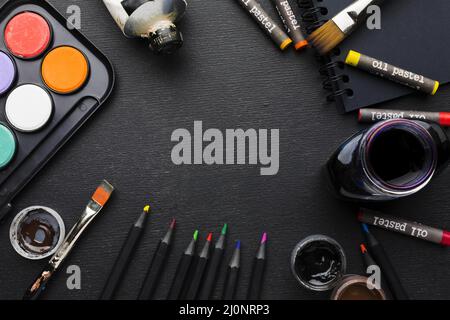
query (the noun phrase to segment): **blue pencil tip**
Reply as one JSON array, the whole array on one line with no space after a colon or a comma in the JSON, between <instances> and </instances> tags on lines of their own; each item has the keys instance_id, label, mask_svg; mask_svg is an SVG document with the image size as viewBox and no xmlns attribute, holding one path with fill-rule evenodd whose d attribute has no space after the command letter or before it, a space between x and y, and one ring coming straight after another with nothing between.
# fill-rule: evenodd
<instances>
[{"instance_id":1,"label":"blue pencil tip","mask_svg":"<svg viewBox=\"0 0 450 320\"><path fill-rule=\"evenodd\" d=\"M362 223L362 228L365 233L369 233L369 230L367 224Z\"/></svg>"},{"instance_id":2,"label":"blue pencil tip","mask_svg":"<svg viewBox=\"0 0 450 320\"><path fill-rule=\"evenodd\" d=\"M237 242L236 240L236 249L240 249L241 245L241 243L239 239Z\"/></svg>"}]
</instances>

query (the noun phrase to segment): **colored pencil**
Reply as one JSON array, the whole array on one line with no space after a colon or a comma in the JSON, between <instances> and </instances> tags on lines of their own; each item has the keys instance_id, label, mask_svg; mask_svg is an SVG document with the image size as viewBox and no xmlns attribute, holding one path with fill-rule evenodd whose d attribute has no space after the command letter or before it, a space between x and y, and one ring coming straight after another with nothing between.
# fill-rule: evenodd
<instances>
[{"instance_id":1,"label":"colored pencil","mask_svg":"<svg viewBox=\"0 0 450 320\"><path fill-rule=\"evenodd\" d=\"M53 275L60 267L67 257L84 231L93 220L100 212L110 198L115 188L105 180L103 180L94 193L88 203L81 216L79 221L75 224L66 236L64 241L50 260L47 265L41 273L27 290L22 300L37 300L45 290L49 281Z\"/></svg>"},{"instance_id":2,"label":"colored pencil","mask_svg":"<svg viewBox=\"0 0 450 320\"><path fill-rule=\"evenodd\" d=\"M364 244L360 244L360 248L364 263L366 267L367 268L371 266L378 266L377 264L369 252Z\"/></svg>"},{"instance_id":3,"label":"colored pencil","mask_svg":"<svg viewBox=\"0 0 450 320\"><path fill-rule=\"evenodd\" d=\"M194 255L195 255L196 245L198 237L198 230L196 230L191 241L182 256L179 263L167 298L169 300L176 300L180 299L187 279L188 273L192 263Z\"/></svg>"},{"instance_id":4,"label":"colored pencil","mask_svg":"<svg viewBox=\"0 0 450 320\"><path fill-rule=\"evenodd\" d=\"M262 286L265 268L266 260L266 253L267 233L264 233L261 240L260 246L257 252L257 254L254 260L250 282L248 290L247 299L250 300L259 300L261 296Z\"/></svg>"},{"instance_id":5,"label":"colored pencil","mask_svg":"<svg viewBox=\"0 0 450 320\"><path fill-rule=\"evenodd\" d=\"M201 293L198 300L207 300L211 299L216 285L217 277L219 273L225 249L226 243L226 237L228 226L226 223L222 228L220 236L217 241L215 245L214 250L212 254L211 260L205 279Z\"/></svg>"},{"instance_id":6,"label":"colored pencil","mask_svg":"<svg viewBox=\"0 0 450 320\"><path fill-rule=\"evenodd\" d=\"M395 300L409 300L408 296L401 283L399 278L386 253L381 245L369 230L366 224L362 224L363 233L364 233L369 247L374 259L377 263L380 268L383 275L386 280L386 283L390 290Z\"/></svg>"},{"instance_id":7,"label":"colored pencil","mask_svg":"<svg viewBox=\"0 0 450 320\"><path fill-rule=\"evenodd\" d=\"M171 249L172 239L176 224L176 220L172 219L168 230L164 237L160 241L151 261L147 274L142 287L138 296L138 300L150 300L153 296L156 289L159 283L161 275L168 258Z\"/></svg>"},{"instance_id":8,"label":"colored pencil","mask_svg":"<svg viewBox=\"0 0 450 320\"><path fill-rule=\"evenodd\" d=\"M188 300L193 300L197 299L198 294L202 286L205 273L209 260L211 243L212 241L212 233L209 233L204 246L198 257L197 262L192 274L192 280L187 291L185 299Z\"/></svg>"},{"instance_id":9,"label":"colored pencil","mask_svg":"<svg viewBox=\"0 0 450 320\"><path fill-rule=\"evenodd\" d=\"M227 273L224 286L222 297L223 300L234 300L237 288L240 268L240 249L241 245L240 241L236 241L236 246L234 252L227 269Z\"/></svg>"},{"instance_id":10,"label":"colored pencil","mask_svg":"<svg viewBox=\"0 0 450 320\"><path fill-rule=\"evenodd\" d=\"M151 207L148 205L144 207L143 211L134 224L132 225L124 243L111 271L100 296L99 300L112 300L121 282L125 272L126 271L143 232L148 215L151 211Z\"/></svg>"}]
</instances>

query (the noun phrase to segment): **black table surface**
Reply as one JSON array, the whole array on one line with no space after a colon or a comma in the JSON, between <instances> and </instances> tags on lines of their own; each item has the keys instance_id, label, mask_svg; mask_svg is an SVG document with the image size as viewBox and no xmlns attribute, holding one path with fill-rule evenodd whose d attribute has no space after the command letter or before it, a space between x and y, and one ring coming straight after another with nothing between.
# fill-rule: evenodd
<instances>
[{"instance_id":1,"label":"black table surface","mask_svg":"<svg viewBox=\"0 0 450 320\"><path fill-rule=\"evenodd\" d=\"M229 249L236 238L243 242L243 265L237 298L245 298L252 261L262 232L269 233L268 261L262 297L266 299L327 299L331 293L314 293L301 288L293 278L289 266L290 252L298 241L311 234L326 234L336 239L345 249L348 261L347 273L360 274L364 272L359 247L362 237L353 206L339 201L326 192L321 170L328 157L346 137L367 126L357 123L355 114L339 115L333 104L326 103L316 60L311 49L302 53L279 51L240 7L237 1L190 1L186 17L180 24L185 40L184 48L171 57L159 57L151 54L143 41L126 39L114 23L101 1L69 0L51 0L52 4L67 17L67 7L74 4L81 7L81 31L112 60L117 76L115 90L107 102L32 181L14 201L14 211L0 228L0 299L18 299L47 261L27 261L14 251L9 240L9 226L16 212L31 205L46 205L59 212L68 228L76 222L93 191L102 179L108 179L117 189L111 201L82 237L63 267L49 285L45 299L97 299L128 230L146 203L152 203L154 211L138 249L117 295L118 299L134 299L137 295L154 249L172 217L177 217L178 225L174 247L156 295L159 300L165 298L181 254L195 229L200 229L202 242L209 231L217 233L224 222L230 224ZM234 129L280 129L280 170L276 176L260 176L258 166L174 165L171 160L171 134L175 129L185 128L192 132L194 120L203 121L203 128ZM384 246L412 299L450 299L450 251L437 245L380 230L372 230ZM450 228L450 171L447 170L417 195L384 205L384 211L440 228ZM426 110L449 110L450 87L444 85L434 98L415 95L384 104L385 107ZM69 264L81 267L81 290L68 290L66 268ZM216 295L222 290L223 273L219 280ZM268 0L263 4L274 13ZM231 253L230 248L226 253L227 260Z\"/></svg>"}]
</instances>

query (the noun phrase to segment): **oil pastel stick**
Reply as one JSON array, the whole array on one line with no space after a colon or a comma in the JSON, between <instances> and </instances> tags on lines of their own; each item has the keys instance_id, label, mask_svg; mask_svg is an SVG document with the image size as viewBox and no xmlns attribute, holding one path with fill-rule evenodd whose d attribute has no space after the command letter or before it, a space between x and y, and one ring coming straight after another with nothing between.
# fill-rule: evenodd
<instances>
[{"instance_id":1,"label":"oil pastel stick","mask_svg":"<svg viewBox=\"0 0 450 320\"><path fill-rule=\"evenodd\" d=\"M301 26L288 0L272 0L281 19L289 35L292 39L296 50L300 50L306 47L308 43L303 34L301 28Z\"/></svg>"},{"instance_id":2,"label":"oil pastel stick","mask_svg":"<svg viewBox=\"0 0 450 320\"><path fill-rule=\"evenodd\" d=\"M420 120L434 122L446 127L450 126L450 112L434 112L412 111L381 109L364 108L359 110L358 119L359 122L373 123L386 120L393 119L399 119Z\"/></svg>"},{"instance_id":3,"label":"oil pastel stick","mask_svg":"<svg viewBox=\"0 0 450 320\"><path fill-rule=\"evenodd\" d=\"M358 215L358 219L360 222L382 228L391 231L396 232L416 238L439 244L446 246L450 246L450 232L443 230L420 224L420 223L408 221L402 218L397 217L366 209L360 209Z\"/></svg>"},{"instance_id":4,"label":"oil pastel stick","mask_svg":"<svg viewBox=\"0 0 450 320\"><path fill-rule=\"evenodd\" d=\"M292 43L292 39L273 21L267 13L256 0L237 0L241 5L253 18L258 24L271 38L281 50L285 49Z\"/></svg>"},{"instance_id":5,"label":"oil pastel stick","mask_svg":"<svg viewBox=\"0 0 450 320\"><path fill-rule=\"evenodd\" d=\"M439 87L439 82L425 77L424 76L387 63L352 50L350 50L345 60L345 63L352 66L370 73L380 77L385 78L398 83L428 94L433 95L435 94Z\"/></svg>"}]
</instances>

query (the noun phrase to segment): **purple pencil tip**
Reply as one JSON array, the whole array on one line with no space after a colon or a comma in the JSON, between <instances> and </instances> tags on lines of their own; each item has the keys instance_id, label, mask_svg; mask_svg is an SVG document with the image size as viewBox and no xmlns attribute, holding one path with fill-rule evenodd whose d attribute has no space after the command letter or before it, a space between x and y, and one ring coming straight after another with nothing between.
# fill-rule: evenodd
<instances>
[{"instance_id":1,"label":"purple pencil tip","mask_svg":"<svg viewBox=\"0 0 450 320\"><path fill-rule=\"evenodd\" d=\"M237 242L236 240L236 249L240 249L241 245L241 243L239 239Z\"/></svg>"},{"instance_id":2,"label":"purple pencil tip","mask_svg":"<svg viewBox=\"0 0 450 320\"><path fill-rule=\"evenodd\" d=\"M264 232L261 240L261 244L263 244L267 242L267 234L268 233Z\"/></svg>"}]
</instances>

